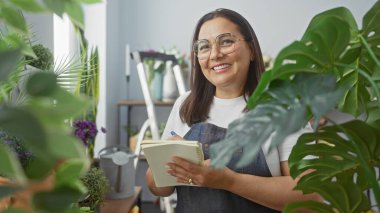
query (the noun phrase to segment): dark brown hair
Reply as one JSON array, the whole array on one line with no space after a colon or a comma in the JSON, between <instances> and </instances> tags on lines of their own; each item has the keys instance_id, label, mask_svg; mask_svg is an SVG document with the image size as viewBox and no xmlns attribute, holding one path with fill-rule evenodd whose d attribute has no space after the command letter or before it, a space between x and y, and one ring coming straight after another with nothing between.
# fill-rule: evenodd
<instances>
[{"instance_id":1,"label":"dark brown hair","mask_svg":"<svg viewBox=\"0 0 380 213\"><path fill-rule=\"evenodd\" d=\"M218 17L221 17L226 19L237 25L240 32L241 33L253 52L254 58L250 63L246 82L244 86L244 92L243 92L245 100L253 93L257 85L261 75L265 70L260 47L257 38L253 29L247 20L237 12L227 9L218 9L208 13L199 20L196 26L193 37L191 48L198 39L199 32L201 27L205 22ZM212 101L215 93L215 86L208 81L203 74L198 60L194 54L193 48L191 51L191 63L192 65L190 86L191 92L181 106L180 113L181 120L190 126L193 124L207 120Z\"/></svg>"}]
</instances>

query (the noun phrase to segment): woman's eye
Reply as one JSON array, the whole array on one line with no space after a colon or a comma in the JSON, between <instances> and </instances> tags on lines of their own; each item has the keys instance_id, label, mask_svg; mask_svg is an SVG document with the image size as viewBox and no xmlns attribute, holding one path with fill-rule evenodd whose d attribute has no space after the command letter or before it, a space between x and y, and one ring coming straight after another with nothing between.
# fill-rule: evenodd
<instances>
[{"instance_id":1,"label":"woman's eye","mask_svg":"<svg viewBox=\"0 0 380 213\"><path fill-rule=\"evenodd\" d=\"M198 48L199 51L201 52L208 51L210 49L208 44L202 44L204 45L200 45Z\"/></svg>"},{"instance_id":2,"label":"woman's eye","mask_svg":"<svg viewBox=\"0 0 380 213\"><path fill-rule=\"evenodd\" d=\"M220 46L228 46L233 44L234 42L234 40L230 39L224 39L220 41Z\"/></svg>"}]
</instances>

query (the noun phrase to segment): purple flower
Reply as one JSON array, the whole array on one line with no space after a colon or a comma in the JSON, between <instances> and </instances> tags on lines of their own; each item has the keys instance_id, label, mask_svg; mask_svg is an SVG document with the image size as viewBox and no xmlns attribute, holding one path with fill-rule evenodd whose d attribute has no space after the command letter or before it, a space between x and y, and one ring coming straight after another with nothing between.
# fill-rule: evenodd
<instances>
[{"instance_id":1,"label":"purple flower","mask_svg":"<svg viewBox=\"0 0 380 213\"><path fill-rule=\"evenodd\" d=\"M98 132L95 122L91 121L79 120L81 121L78 121L74 122L74 127L75 129L74 134L80 139L81 139L84 144L85 145L87 146L91 140L94 140Z\"/></svg>"}]
</instances>

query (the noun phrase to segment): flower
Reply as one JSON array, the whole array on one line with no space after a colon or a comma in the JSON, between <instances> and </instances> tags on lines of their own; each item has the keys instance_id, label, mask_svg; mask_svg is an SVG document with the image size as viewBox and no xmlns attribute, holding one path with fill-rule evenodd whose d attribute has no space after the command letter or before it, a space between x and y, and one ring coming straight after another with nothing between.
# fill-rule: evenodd
<instances>
[{"instance_id":1,"label":"flower","mask_svg":"<svg viewBox=\"0 0 380 213\"><path fill-rule=\"evenodd\" d=\"M80 139L81 139L84 145L88 146L90 141L95 139L96 136L98 132L97 128L96 123L92 121L80 120L75 122L74 123L74 127L75 129L74 134ZM105 132L105 130L102 126L102 132Z\"/></svg>"}]
</instances>

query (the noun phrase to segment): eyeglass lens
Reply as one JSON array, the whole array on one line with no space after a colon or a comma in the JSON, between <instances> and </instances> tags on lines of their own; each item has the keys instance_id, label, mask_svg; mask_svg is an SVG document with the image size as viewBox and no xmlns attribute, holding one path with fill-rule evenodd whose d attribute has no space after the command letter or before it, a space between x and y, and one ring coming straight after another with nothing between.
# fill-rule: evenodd
<instances>
[{"instance_id":1,"label":"eyeglass lens","mask_svg":"<svg viewBox=\"0 0 380 213\"><path fill-rule=\"evenodd\" d=\"M216 48L223 54L227 54L232 53L235 49L235 44L237 39L232 35L228 33L229 34L223 34L216 37L215 42ZM207 40L198 40L194 45L194 49L196 56L197 54L198 59L202 60L208 58L210 55L212 48L212 44Z\"/></svg>"}]
</instances>

